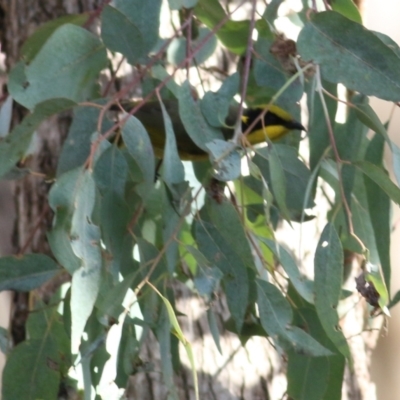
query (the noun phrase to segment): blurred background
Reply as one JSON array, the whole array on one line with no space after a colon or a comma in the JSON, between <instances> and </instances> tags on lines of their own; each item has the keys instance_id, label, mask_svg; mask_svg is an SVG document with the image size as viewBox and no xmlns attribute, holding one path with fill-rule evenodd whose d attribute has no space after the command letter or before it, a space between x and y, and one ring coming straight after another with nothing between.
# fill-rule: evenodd
<instances>
[{"instance_id":1,"label":"blurred background","mask_svg":"<svg viewBox=\"0 0 400 400\"><path fill-rule=\"evenodd\" d=\"M373 354L371 369L372 377L376 384L377 392L377 399L388 400L400 399L400 381L399 377L400 363L400 348L399 344L400 328L400 307L398 305L391 310L391 316L386 334L382 333L377 346ZM365 0L363 7L364 25L369 29L379 31L388 35L400 45L400 26L398 20L400 13L400 2L388 0ZM391 289L392 297L400 288L400 212L399 207L393 205L393 227L391 247L392 274ZM393 104L373 98L370 102L384 123L390 119L389 134L396 144L400 146L400 111L398 107L393 108ZM390 154L387 150L387 167L391 166Z\"/></svg>"}]
</instances>

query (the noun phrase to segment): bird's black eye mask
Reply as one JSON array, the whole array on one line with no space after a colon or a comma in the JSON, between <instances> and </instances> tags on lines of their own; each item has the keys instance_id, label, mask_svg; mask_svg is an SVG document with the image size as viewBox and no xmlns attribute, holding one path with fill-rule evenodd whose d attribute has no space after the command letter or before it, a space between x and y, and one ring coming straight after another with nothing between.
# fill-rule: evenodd
<instances>
[{"instance_id":1,"label":"bird's black eye mask","mask_svg":"<svg viewBox=\"0 0 400 400\"><path fill-rule=\"evenodd\" d=\"M298 122L294 120L286 120L271 111L267 111L264 117L264 123L260 118L252 130L260 130L267 126L280 125L285 127L289 129L304 130L306 129ZM242 122L242 127L243 133L263 111L262 109L245 109Z\"/></svg>"}]
</instances>

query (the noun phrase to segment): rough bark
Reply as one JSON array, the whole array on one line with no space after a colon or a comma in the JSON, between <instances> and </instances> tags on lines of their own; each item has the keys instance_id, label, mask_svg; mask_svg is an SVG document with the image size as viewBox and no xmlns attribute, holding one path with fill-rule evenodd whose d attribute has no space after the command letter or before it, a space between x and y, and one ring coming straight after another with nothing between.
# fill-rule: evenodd
<instances>
[{"instance_id":1,"label":"rough bark","mask_svg":"<svg viewBox=\"0 0 400 400\"><path fill-rule=\"evenodd\" d=\"M13 253L50 253L46 237L46 233L51 226L52 214L48 204L48 193L51 186L51 179L54 175L61 146L66 135L70 117L65 114L51 119L42 124L33 142L35 153L24 162L23 166L34 172L13 185L14 200L16 217L12 241ZM8 71L19 60L20 48L28 37L43 23L66 14L83 12L93 10L97 5L97 1L87 0L77 1L63 0L37 1L15 0L0 0L0 38L2 45L2 51L6 56L5 62ZM25 293L14 293L14 306L12 312L11 329L14 345L25 339L25 323L28 316L29 306L29 296ZM22 108L16 105L13 114L13 125L19 124L25 113Z\"/></svg>"}]
</instances>

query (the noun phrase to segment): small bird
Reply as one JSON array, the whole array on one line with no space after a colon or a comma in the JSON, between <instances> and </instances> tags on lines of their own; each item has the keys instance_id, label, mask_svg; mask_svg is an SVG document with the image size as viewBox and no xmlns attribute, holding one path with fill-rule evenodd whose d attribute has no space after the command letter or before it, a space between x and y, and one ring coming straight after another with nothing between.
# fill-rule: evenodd
<instances>
[{"instance_id":1,"label":"small bird","mask_svg":"<svg viewBox=\"0 0 400 400\"><path fill-rule=\"evenodd\" d=\"M254 145L265 142L266 136L273 141L279 139L292 130L305 130L302 124L293 119L291 115L276 105L271 105L268 110L264 115L263 120L260 118L251 130L246 137L249 144ZM165 130L161 107L158 101L149 101L142 106L135 114L134 116L139 119L148 132L156 156L162 159L165 143ZM208 158L207 153L196 145L192 140L186 130L180 118L178 107L178 102L175 100L164 100L164 104L172 122L174 132L176 137L176 141L179 155L182 160L200 161ZM238 106L231 106L225 121L226 126L221 128L223 135L226 140L232 139L238 111ZM242 132L245 132L259 116L263 111L265 107L252 108L244 109L242 119ZM121 102L124 109L129 110L133 108L137 103L131 102Z\"/></svg>"}]
</instances>

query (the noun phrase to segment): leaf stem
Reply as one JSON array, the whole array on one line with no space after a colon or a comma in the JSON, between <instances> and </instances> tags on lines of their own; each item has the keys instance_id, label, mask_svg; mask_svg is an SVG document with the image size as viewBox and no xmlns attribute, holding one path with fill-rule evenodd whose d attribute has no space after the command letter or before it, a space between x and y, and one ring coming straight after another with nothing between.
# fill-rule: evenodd
<instances>
[{"instance_id":1,"label":"leaf stem","mask_svg":"<svg viewBox=\"0 0 400 400\"><path fill-rule=\"evenodd\" d=\"M365 254L366 248L362 241L355 233L353 224L352 219L352 213L349 205L345 195L343 181L341 171L341 166L344 162L341 159L338 151L328 110L324 97L321 77L319 65L316 65L316 76L317 82L316 91L318 92L323 109L325 117L329 135L330 142L334 154L338 176L339 185L341 198L345 213L347 217L347 222L350 236L352 236L359 244L363 250Z\"/></svg>"},{"instance_id":2,"label":"leaf stem","mask_svg":"<svg viewBox=\"0 0 400 400\"><path fill-rule=\"evenodd\" d=\"M246 95L249 74L253 48L253 40L252 35L254 30L255 24L256 0L252 0L252 7L248 38L247 48L246 52L243 72L241 82L241 99L238 110L233 139L234 143L238 143L239 138L241 137L242 131L242 123L243 105Z\"/></svg>"}]
</instances>

